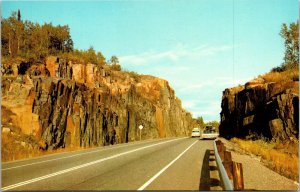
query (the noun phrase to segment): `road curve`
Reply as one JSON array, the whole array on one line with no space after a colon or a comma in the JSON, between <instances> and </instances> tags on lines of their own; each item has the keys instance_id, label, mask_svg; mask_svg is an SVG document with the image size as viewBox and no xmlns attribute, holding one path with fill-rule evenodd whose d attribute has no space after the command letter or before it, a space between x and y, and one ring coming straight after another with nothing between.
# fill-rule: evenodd
<instances>
[{"instance_id":1,"label":"road curve","mask_svg":"<svg viewBox=\"0 0 300 192\"><path fill-rule=\"evenodd\" d=\"M149 190L153 189L158 190L199 190L201 173L204 156L207 151L213 149L212 141L187 138L171 138L145 141L91 149L52 155L7 163L2 163L2 190Z\"/></svg>"}]
</instances>

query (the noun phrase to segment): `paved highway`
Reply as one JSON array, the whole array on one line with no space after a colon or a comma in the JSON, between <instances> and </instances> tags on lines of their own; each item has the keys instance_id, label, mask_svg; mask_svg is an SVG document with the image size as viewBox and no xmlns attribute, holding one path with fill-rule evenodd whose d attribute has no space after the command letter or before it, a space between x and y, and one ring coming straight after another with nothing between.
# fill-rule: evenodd
<instances>
[{"instance_id":1,"label":"paved highway","mask_svg":"<svg viewBox=\"0 0 300 192\"><path fill-rule=\"evenodd\" d=\"M166 139L151 140L91 149L52 155L7 163L2 163L2 190L106 190L167 190L196 190L203 189L209 190L210 180L209 167L208 160L210 162L209 151L213 149L213 144L212 140L201 140L194 138L172 138Z\"/></svg>"}]
</instances>

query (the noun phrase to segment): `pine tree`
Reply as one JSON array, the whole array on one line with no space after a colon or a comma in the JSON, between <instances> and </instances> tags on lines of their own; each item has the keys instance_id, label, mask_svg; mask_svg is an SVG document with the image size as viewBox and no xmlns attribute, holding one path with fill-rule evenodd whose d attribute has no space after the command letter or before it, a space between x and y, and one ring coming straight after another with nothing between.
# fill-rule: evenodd
<instances>
[{"instance_id":1,"label":"pine tree","mask_svg":"<svg viewBox=\"0 0 300 192\"><path fill-rule=\"evenodd\" d=\"M283 24L280 32L280 36L284 39L285 49L284 63L284 67L287 69L290 68L294 68L298 66L299 60L299 33L298 22L294 22L296 23L292 23L288 26L287 24Z\"/></svg>"},{"instance_id":2,"label":"pine tree","mask_svg":"<svg viewBox=\"0 0 300 192\"><path fill-rule=\"evenodd\" d=\"M18 11L18 21L21 21L21 14L19 8Z\"/></svg>"}]
</instances>

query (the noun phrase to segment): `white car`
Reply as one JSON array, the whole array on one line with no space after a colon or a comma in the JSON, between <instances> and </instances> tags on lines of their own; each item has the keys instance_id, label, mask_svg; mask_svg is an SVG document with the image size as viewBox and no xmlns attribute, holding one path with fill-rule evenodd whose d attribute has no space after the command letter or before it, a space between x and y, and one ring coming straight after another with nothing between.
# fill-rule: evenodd
<instances>
[{"instance_id":1,"label":"white car","mask_svg":"<svg viewBox=\"0 0 300 192\"><path fill-rule=\"evenodd\" d=\"M210 126L206 126L205 129L204 128L202 135L201 133L201 138L204 139L216 139L219 135L219 134L214 127Z\"/></svg>"},{"instance_id":2,"label":"white car","mask_svg":"<svg viewBox=\"0 0 300 192\"><path fill-rule=\"evenodd\" d=\"M200 129L199 128L195 128L192 130L192 134L191 137L200 137L201 133L200 134Z\"/></svg>"}]
</instances>

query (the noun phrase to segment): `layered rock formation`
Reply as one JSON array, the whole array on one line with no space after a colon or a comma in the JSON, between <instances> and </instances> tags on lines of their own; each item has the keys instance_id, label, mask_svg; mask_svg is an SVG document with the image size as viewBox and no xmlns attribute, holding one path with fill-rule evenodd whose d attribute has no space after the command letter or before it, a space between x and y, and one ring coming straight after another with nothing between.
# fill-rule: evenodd
<instances>
[{"instance_id":1,"label":"layered rock formation","mask_svg":"<svg viewBox=\"0 0 300 192\"><path fill-rule=\"evenodd\" d=\"M32 65L25 70L25 75L3 77L2 89L3 93L2 105L13 112L13 124L21 128L22 132L34 136L44 149L71 146L96 146L133 141L139 139L139 131L138 127L141 123L144 127L142 133L142 139L156 138L189 135L191 129L195 123L191 115L182 108L180 100L175 97L174 91L169 85L167 81L150 76L138 75L128 72L114 71L108 66L98 66L91 64L86 65L73 63L56 57L48 57L43 65Z\"/></svg>"},{"instance_id":2,"label":"layered rock formation","mask_svg":"<svg viewBox=\"0 0 300 192\"><path fill-rule=\"evenodd\" d=\"M224 90L221 105L222 109L221 114L220 135L228 138L233 137L238 137L242 138L249 137L259 138L263 137L269 139L281 140L292 139L298 139L299 125L299 98L298 93L299 81L271 82L267 82L262 78L258 78L247 83L243 86L236 87Z\"/></svg>"}]
</instances>

